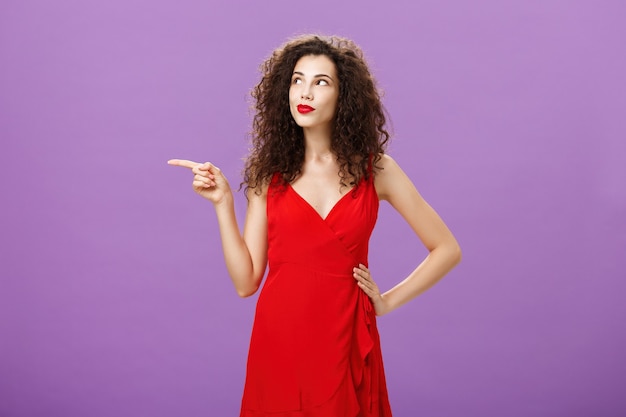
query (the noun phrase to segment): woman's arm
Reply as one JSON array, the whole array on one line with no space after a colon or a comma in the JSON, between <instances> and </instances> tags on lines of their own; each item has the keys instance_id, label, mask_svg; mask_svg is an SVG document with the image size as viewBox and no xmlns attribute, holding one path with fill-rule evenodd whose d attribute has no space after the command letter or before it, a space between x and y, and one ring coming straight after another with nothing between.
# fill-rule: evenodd
<instances>
[{"instance_id":1,"label":"woman's arm","mask_svg":"<svg viewBox=\"0 0 626 417\"><path fill-rule=\"evenodd\" d=\"M185 160L169 160L170 165L182 166L191 169L194 174L193 189L200 195L213 203L217 217L221 238L224 257L227 269L237 292L242 298L254 294L259 287L266 269L267 261L267 245L266 188L259 196L251 189L248 193L248 205L243 235L240 232L235 214L233 193L226 178L220 169L208 162L203 164Z\"/></svg>"},{"instance_id":2,"label":"woman's arm","mask_svg":"<svg viewBox=\"0 0 626 417\"><path fill-rule=\"evenodd\" d=\"M242 236L238 227L234 209L232 194L222 202L215 205L222 243L225 262L232 281L239 296L246 297L253 295L259 287L266 269L267 261L267 231L266 202L266 192L259 196L252 191L248 191L249 198L243 236Z\"/></svg>"},{"instance_id":3,"label":"woman's arm","mask_svg":"<svg viewBox=\"0 0 626 417\"><path fill-rule=\"evenodd\" d=\"M436 212L421 196L411 181L394 160L389 155L384 155L380 162L383 169L378 171L375 178L375 185L380 199L388 201L403 217L430 253L426 257L409 276L388 291L372 298L377 315L383 315L406 303L424 292L435 284L461 261L461 249L454 236Z\"/></svg>"}]
</instances>

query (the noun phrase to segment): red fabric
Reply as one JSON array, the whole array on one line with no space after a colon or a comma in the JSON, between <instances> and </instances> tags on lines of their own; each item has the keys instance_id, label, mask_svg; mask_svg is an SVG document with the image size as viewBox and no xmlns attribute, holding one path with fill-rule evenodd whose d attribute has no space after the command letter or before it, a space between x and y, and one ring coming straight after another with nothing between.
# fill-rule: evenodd
<instances>
[{"instance_id":1,"label":"red fabric","mask_svg":"<svg viewBox=\"0 0 626 417\"><path fill-rule=\"evenodd\" d=\"M246 380L240 417L390 417L391 412L388 400L375 314L369 299L357 285L351 270L360 263L367 264L368 242L376 221L379 203L372 180L363 180L358 188L345 194L324 220L291 186L281 187L275 179L269 187L267 200L269 273L258 300L248 359Z\"/></svg>"}]
</instances>

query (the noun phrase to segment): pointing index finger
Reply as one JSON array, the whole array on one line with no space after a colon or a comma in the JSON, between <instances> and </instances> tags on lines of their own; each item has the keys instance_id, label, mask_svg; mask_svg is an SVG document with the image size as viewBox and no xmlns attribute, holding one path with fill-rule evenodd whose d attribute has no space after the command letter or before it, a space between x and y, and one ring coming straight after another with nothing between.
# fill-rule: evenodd
<instances>
[{"instance_id":1,"label":"pointing index finger","mask_svg":"<svg viewBox=\"0 0 626 417\"><path fill-rule=\"evenodd\" d=\"M178 159L172 159L167 161L169 165L185 167L186 168L192 169L200 164L196 162L188 160Z\"/></svg>"}]
</instances>

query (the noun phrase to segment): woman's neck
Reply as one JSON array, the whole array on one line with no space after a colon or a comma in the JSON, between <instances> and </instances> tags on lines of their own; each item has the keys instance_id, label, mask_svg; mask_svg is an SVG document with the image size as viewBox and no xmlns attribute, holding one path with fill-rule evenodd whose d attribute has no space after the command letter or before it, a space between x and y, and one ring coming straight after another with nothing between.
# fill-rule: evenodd
<instances>
[{"instance_id":1,"label":"woman's neck","mask_svg":"<svg viewBox=\"0 0 626 417\"><path fill-rule=\"evenodd\" d=\"M333 153L331 149L331 139L330 132L325 129L324 130L318 129L305 129L304 130L305 154L305 160L315 160L326 159L333 156Z\"/></svg>"}]
</instances>

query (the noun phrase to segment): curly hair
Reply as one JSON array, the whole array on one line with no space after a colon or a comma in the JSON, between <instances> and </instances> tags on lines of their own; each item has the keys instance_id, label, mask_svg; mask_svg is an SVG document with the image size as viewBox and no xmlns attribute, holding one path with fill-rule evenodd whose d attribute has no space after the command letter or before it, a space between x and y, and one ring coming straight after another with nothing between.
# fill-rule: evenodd
<instances>
[{"instance_id":1,"label":"curly hair","mask_svg":"<svg viewBox=\"0 0 626 417\"><path fill-rule=\"evenodd\" d=\"M360 48L351 40L334 36L304 35L291 40L273 52L271 56L261 64L262 79L251 92L256 112L252 124L250 153L245 161L242 186L260 193L260 188L270 182L274 174L280 174L283 186L293 181L301 174L305 153L303 129L296 124L289 110L289 90L294 68L298 60L305 55L326 56L335 64L339 81L339 94L331 141L331 151L336 155L339 168L340 185L345 186L348 179L355 188L363 178L368 179L373 171L370 166L377 167L390 136L385 128L386 120L379 93Z\"/></svg>"}]
</instances>

